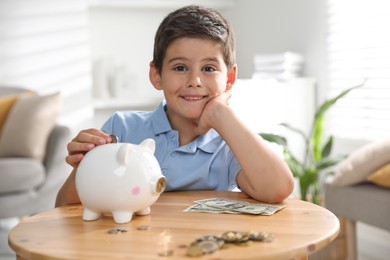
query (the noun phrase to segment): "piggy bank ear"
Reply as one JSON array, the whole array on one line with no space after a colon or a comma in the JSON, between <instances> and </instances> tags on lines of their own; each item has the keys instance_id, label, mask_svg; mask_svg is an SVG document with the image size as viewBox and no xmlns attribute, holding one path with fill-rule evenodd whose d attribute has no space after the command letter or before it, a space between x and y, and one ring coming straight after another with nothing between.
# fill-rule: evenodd
<instances>
[{"instance_id":1,"label":"piggy bank ear","mask_svg":"<svg viewBox=\"0 0 390 260\"><path fill-rule=\"evenodd\" d=\"M148 138L141 142L140 146L144 147L144 149L145 149L151 153L154 154L155 150L155 141L152 139Z\"/></svg>"},{"instance_id":2,"label":"piggy bank ear","mask_svg":"<svg viewBox=\"0 0 390 260\"><path fill-rule=\"evenodd\" d=\"M126 165L129 156L133 151L133 149L131 145L127 144L123 144L119 149L117 152L116 157L117 160L120 165Z\"/></svg>"}]
</instances>

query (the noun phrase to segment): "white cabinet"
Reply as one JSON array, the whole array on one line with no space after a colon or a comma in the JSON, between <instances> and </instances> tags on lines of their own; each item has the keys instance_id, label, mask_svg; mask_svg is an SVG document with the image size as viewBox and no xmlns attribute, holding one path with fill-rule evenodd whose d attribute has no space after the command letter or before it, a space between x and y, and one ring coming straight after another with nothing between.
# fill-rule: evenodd
<instances>
[{"instance_id":1,"label":"white cabinet","mask_svg":"<svg viewBox=\"0 0 390 260\"><path fill-rule=\"evenodd\" d=\"M310 130L316 107L315 97L316 91L316 80L313 78L293 78L286 81L251 79L238 79L232 90L232 96L230 104L240 117L251 129L257 133L262 132L270 132L280 134L287 137L290 149L300 158L303 151L303 142L301 137L296 134L286 130L284 127L279 126L280 123L285 122L307 133Z\"/></svg>"}]
</instances>

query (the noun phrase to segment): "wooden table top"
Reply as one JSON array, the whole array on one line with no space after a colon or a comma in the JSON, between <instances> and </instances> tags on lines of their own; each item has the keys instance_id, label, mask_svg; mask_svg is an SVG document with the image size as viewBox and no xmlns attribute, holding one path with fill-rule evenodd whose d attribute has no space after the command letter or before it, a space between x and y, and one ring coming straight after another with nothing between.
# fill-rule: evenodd
<instances>
[{"instance_id":1,"label":"wooden table top","mask_svg":"<svg viewBox=\"0 0 390 260\"><path fill-rule=\"evenodd\" d=\"M208 235L220 235L226 231L265 231L271 233L276 239L272 242L253 242L246 246L230 246L210 254L203 255L201 259L299 259L326 246L339 234L339 222L336 216L326 209L317 205L296 199L288 199L283 203L286 207L270 216L200 213L182 211L193 204L195 200L210 198L223 198L247 201L253 203L260 203L239 192L203 191L187 191L185 192L166 192L162 194L156 203L151 206L151 215L143 216L134 216L131 222L124 224L116 224L111 216L105 216L99 220L87 222L82 220L82 205L76 205L57 208L26 218L10 231L9 238L9 243L20 259L165 259L180 259L187 258L186 254L188 246L198 238ZM129 231L110 235L108 231L117 228L125 228ZM172 255L163 257L161 253L169 250L173 251ZM141 230L140 226L149 226L148 230Z\"/></svg>"}]
</instances>

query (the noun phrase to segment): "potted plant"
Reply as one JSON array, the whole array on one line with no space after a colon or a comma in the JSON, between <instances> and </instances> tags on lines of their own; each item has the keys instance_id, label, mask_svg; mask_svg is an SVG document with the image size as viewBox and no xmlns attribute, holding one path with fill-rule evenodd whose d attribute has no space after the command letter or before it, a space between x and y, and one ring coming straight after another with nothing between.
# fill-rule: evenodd
<instances>
[{"instance_id":1,"label":"potted plant","mask_svg":"<svg viewBox=\"0 0 390 260\"><path fill-rule=\"evenodd\" d=\"M288 146L288 142L286 138L280 135L269 133L258 133L262 138L268 141L276 143L282 146L284 158L293 174L299 181L301 199L308 201L309 200L316 204L321 204L319 185L320 172L335 165L346 156L330 157L333 144L333 136L329 136L324 144L324 129L325 113L341 98L345 96L351 91L364 85L364 83L361 84L350 88L343 91L335 97L325 101L316 111L309 134L305 134L305 132L287 123L281 123L285 128L300 135L304 141L304 155L302 161L298 160L296 156L293 155Z\"/></svg>"}]
</instances>

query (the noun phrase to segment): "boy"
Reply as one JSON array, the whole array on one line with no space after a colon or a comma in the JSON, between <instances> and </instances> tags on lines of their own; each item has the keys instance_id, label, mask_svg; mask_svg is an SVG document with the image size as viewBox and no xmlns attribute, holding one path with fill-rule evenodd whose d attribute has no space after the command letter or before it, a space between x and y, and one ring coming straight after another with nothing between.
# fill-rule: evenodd
<instances>
[{"instance_id":1,"label":"boy","mask_svg":"<svg viewBox=\"0 0 390 260\"><path fill-rule=\"evenodd\" d=\"M77 167L84 154L97 146L112 142L110 134L118 136L120 142L138 143L147 138L153 138L156 142L156 155L167 181L166 191L177 190L231 190L238 187L246 194L257 200L270 203L279 203L292 193L293 177L286 163L272 151L265 141L246 127L228 105L230 93L237 76L237 66L235 62L235 39L229 23L215 10L196 6L186 6L171 13L162 21L156 33L154 47L153 59L150 65L149 78L155 89L163 91L165 99L155 111L151 112L128 111L124 112L117 112L103 125L102 130L90 129L81 131L67 146L69 154L66 158L67 163L73 167L73 171L57 195L56 206L80 202L75 187L75 176Z\"/></svg>"}]
</instances>

